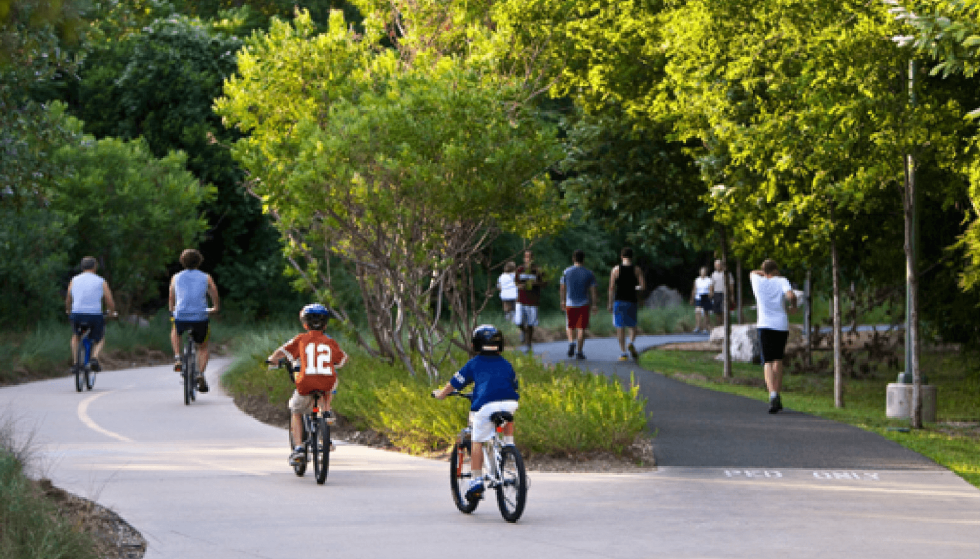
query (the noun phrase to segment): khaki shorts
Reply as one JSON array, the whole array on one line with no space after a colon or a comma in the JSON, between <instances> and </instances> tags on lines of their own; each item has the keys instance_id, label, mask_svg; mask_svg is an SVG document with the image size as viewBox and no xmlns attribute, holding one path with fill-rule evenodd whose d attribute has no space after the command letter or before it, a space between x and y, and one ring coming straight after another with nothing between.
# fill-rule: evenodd
<instances>
[{"instance_id":1,"label":"khaki shorts","mask_svg":"<svg viewBox=\"0 0 980 559\"><path fill-rule=\"evenodd\" d=\"M314 397L312 394L308 395L301 395L295 389L294 392L288 403L289 408L292 413L304 415L312 412L314 404ZM321 397L321 410L325 403L326 395Z\"/></svg>"}]
</instances>

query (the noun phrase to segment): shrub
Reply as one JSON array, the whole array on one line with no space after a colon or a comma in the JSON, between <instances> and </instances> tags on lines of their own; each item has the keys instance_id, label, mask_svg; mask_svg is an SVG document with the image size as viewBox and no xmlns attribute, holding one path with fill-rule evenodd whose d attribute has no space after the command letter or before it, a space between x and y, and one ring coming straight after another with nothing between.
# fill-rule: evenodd
<instances>
[{"instance_id":1,"label":"shrub","mask_svg":"<svg viewBox=\"0 0 980 559\"><path fill-rule=\"evenodd\" d=\"M634 384L624 388L618 381L587 373L567 364L544 365L535 358L513 352L507 354L518 374L521 385L521 406L517 414L517 443L526 453L567 454L601 450L620 453L646 429L645 403ZM338 394L333 403L334 409L361 429L368 428L384 433L397 445L413 453L424 453L448 448L459 430L467 422L468 402L458 399L439 401L430 397L429 391L446 383L448 374L434 384L421 377L411 378L402 366L379 362L359 350L351 349L351 361L339 374ZM285 406L294 387L283 371L267 371L263 359L296 331L292 331L251 337L243 341L236 362L225 375L224 382L233 394L264 395L270 403Z\"/></svg>"}]
</instances>

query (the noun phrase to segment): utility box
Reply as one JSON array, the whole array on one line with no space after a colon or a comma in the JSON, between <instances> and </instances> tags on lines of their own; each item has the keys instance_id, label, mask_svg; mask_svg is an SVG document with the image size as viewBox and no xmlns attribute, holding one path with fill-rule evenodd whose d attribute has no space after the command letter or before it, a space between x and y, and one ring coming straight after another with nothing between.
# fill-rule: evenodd
<instances>
[{"instance_id":1,"label":"utility box","mask_svg":"<svg viewBox=\"0 0 980 559\"><path fill-rule=\"evenodd\" d=\"M911 418L913 407L913 384L901 382L887 384L886 398L886 417L891 418L906 419ZM935 423L936 419L937 403L937 386L922 384L921 388L922 400L922 418L923 422ZM902 380L902 374L898 378Z\"/></svg>"}]
</instances>

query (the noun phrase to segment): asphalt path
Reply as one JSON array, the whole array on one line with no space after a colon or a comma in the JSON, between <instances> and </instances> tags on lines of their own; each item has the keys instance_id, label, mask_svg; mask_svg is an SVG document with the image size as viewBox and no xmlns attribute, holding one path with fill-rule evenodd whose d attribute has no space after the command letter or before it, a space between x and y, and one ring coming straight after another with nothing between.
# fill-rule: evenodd
<instances>
[{"instance_id":1,"label":"asphalt path","mask_svg":"<svg viewBox=\"0 0 980 559\"><path fill-rule=\"evenodd\" d=\"M532 473L527 510L516 526L502 521L491 495L472 516L458 513L450 502L446 463L353 445L337 444L326 486L317 486L310 475L298 479L287 465L286 433L242 415L218 386L217 376L228 361L216 360L208 372L213 392L184 407L177 376L167 366L102 373L93 392L76 393L71 378L61 378L0 389L0 417L15 418L21 438L32 436L40 463L33 475L48 475L56 485L109 506L142 532L149 544L146 558L219 559L319 557L366 558L534 557L540 559L681 557L685 558L782 556L798 558L860 558L932 557L975 559L980 555L980 491L940 468L890 470L879 466L857 469L761 467L661 467L652 472L623 475Z\"/></svg>"},{"instance_id":2,"label":"asphalt path","mask_svg":"<svg viewBox=\"0 0 980 559\"><path fill-rule=\"evenodd\" d=\"M940 468L934 462L893 442L858 428L794 411L792 393L783 394L784 411L769 415L767 403L739 396L699 388L641 368L634 362L619 362L620 349L615 338L586 339L584 352L588 359L583 361L568 358L566 341L534 345L535 351L548 361L565 361L588 370L627 379L632 375L640 385L640 393L648 399L647 410L654 439L654 453L660 466L743 468L775 467L786 468L838 468L933 469ZM639 336L635 345L639 351L669 343L707 341L708 335L679 335ZM886 404L882 393L882 414ZM761 365L758 377L764 378Z\"/></svg>"}]
</instances>

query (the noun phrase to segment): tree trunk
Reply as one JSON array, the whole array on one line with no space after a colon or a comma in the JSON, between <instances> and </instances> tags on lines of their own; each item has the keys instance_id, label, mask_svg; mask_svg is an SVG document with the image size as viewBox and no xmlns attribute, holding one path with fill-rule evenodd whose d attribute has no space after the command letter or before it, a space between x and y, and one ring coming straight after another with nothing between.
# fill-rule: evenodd
<instances>
[{"instance_id":1,"label":"tree trunk","mask_svg":"<svg viewBox=\"0 0 980 559\"><path fill-rule=\"evenodd\" d=\"M744 324L743 305L743 294L742 275L743 275L741 259L737 259L736 289L737 305L737 324Z\"/></svg>"},{"instance_id":2,"label":"tree trunk","mask_svg":"<svg viewBox=\"0 0 980 559\"><path fill-rule=\"evenodd\" d=\"M844 393L842 369L842 324L840 297L839 272L839 259L837 250L836 235L831 233L831 247L833 290L832 304L833 322L833 356L834 378L834 402L836 408L844 408ZM833 226L833 211L831 211L831 220Z\"/></svg>"},{"instance_id":3,"label":"tree trunk","mask_svg":"<svg viewBox=\"0 0 980 559\"><path fill-rule=\"evenodd\" d=\"M805 366L812 367L813 334L812 329L812 268L808 266L804 288L804 324L805 340L806 344L805 349Z\"/></svg>"},{"instance_id":4,"label":"tree trunk","mask_svg":"<svg viewBox=\"0 0 980 559\"><path fill-rule=\"evenodd\" d=\"M908 332L907 339L911 346L908 350L913 377L913 411L911 419L911 426L917 429L922 428L922 402L921 377L919 363L918 294L916 239L917 232L916 207L915 162L912 155L908 155L906 163L906 181L904 197L905 245L908 300L907 322L906 327Z\"/></svg>"},{"instance_id":5,"label":"tree trunk","mask_svg":"<svg viewBox=\"0 0 980 559\"><path fill-rule=\"evenodd\" d=\"M730 347L731 334L731 330L729 306L729 299L732 286L728 285L729 271L728 273L727 240L725 231L723 227L720 232L722 268L724 292L721 313L722 311L724 332L723 343L723 378L732 378L731 350Z\"/></svg>"}]
</instances>

